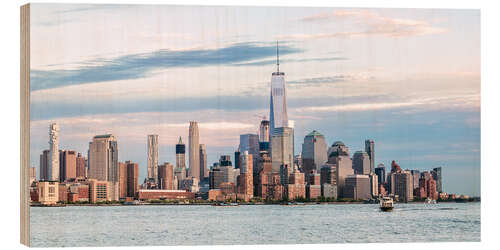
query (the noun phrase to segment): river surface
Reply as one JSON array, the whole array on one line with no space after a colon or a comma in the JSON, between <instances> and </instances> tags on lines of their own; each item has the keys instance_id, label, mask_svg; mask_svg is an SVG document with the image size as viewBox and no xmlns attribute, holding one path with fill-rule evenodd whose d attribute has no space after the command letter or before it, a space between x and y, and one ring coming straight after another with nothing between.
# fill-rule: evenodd
<instances>
[{"instance_id":1,"label":"river surface","mask_svg":"<svg viewBox=\"0 0 500 250\"><path fill-rule=\"evenodd\" d=\"M396 204L394 212L381 212L376 204L309 205L301 206L262 205L230 207L184 205L170 206L166 205L148 206L101 206L31 207L31 245L35 247L106 246L182 245L275 244L399 242L460 241L480 241L480 203L459 203L411 204Z\"/></svg>"}]
</instances>

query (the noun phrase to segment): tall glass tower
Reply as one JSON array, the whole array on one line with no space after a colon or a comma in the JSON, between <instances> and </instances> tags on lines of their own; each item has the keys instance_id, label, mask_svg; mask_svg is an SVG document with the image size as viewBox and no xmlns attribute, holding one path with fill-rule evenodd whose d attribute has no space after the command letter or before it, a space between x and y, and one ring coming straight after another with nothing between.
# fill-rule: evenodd
<instances>
[{"instance_id":1,"label":"tall glass tower","mask_svg":"<svg viewBox=\"0 0 500 250\"><path fill-rule=\"evenodd\" d=\"M277 42L277 72L272 73L271 86L270 111L270 134L273 135L275 128L285 127L289 127L288 121L287 108L286 93L284 73L279 71L279 48Z\"/></svg>"}]
</instances>

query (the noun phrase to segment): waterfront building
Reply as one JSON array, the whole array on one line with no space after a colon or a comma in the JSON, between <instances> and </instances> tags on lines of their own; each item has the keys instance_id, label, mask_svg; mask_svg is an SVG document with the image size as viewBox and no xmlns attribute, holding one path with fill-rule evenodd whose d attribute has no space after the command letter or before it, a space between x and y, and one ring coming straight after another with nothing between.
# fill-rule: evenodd
<instances>
[{"instance_id":1,"label":"waterfront building","mask_svg":"<svg viewBox=\"0 0 500 250\"><path fill-rule=\"evenodd\" d=\"M244 151L242 156L241 154L240 159L241 164L240 173L240 182L239 184L240 188L239 193L243 194L245 198L247 201L252 198L253 198L254 191L253 176L253 155L248 152L249 151Z\"/></svg>"},{"instance_id":2,"label":"waterfront building","mask_svg":"<svg viewBox=\"0 0 500 250\"><path fill-rule=\"evenodd\" d=\"M134 163L130 161L126 161L125 163L127 167L127 197L136 197L137 192L139 189L139 184L138 180L139 172L139 167L138 163Z\"/></svg>"},{"instance_id":3,"label":"waterfront building","mask_svg":"<svg viewBox=\"0 0 500 250\"><path fill-rule=\"evenodd\" d=\"M85 162L86 160L79 152L76 157L76 178L86 178L85 169Z\"/></svg>"},{"instance_id":4,"label":"waterfront building","mask_svg":"<svg viewBox=\"0 0 500 250\"><path fill-rule=\"evenodd\" d=\"M355 175L350 175L345 178L345 182L344 193L343 198L358 200L370 199L372 197L371 192L370 184L370 180L368 175L363 175L353 174Z\"/></svg>"},{"instance_id":5,"label":"waterfront building","mask_svg":"<svg viewBox=\"0 0 500 250\"><path fill-rule=\"evenodd\" d=\"M270 138L270 124L269 120L262 120L260 124L259 131L259 142L269 142Z\"/></svg>"},{"instance_id":6,"label":"waterfront building","mask_svg":"<svg viewBox=\"0 0 500 250\"><path fill-rule=\"evenodd\" d=\"M306 185L306 197L309 199L316 199L320 197L321 195L321 185L313 185L309 183L309 184Z\"/></svg>"},{"instance_id":7,"label":"waterfront building","mask_svg":"<svg viewBox=\"0 0 500 250\"><path fill-rule=\"evenodd\" d=\"M168 162L163 163L165 164L159 166L158 169L158 177L159 189L173 190L177 190L177 186L174 186L174 168L172 164Z\"/></svg>"},{"instance_id":8,"label":"waterfront building","mask_svg":"<svg viewBox=\"0 0 500 250\"><path fill-rule=\"evenodd\" d=\"M75 151L67 150L60 150L59 153L59 163L60 167L59 172L59 180L60 182L64 182L77 177L76 172L76 153Z\"/></svg>"},{"instance_id":9,"label":"waterfront building","mask_svg":"<svg viewBox=\"0 0 500 250\"><path fill-rule=\"evenodd\" d=\"M200 159L199 150L200 152L199 145L199 134L198 123L195 121L190 121L189 132L189 138L188 136L189 144L189 159L188 157L189 165L189 176L197 178L199 181L200 177Z\"/></svg>"},{"instance_id":10,"label":"waterfront building","mask_svg":"<svg viewBox=\"0 0 500 250\"><path fill-rule=\"evenodd\" d=\"M321 184L321 195L326 198L331 198L336 199L338 198L337 187L337 186L332 184L324 183L325 184Z\"/></svg>"},{"instance_id":11,"label":"waterfront building","mask_svg":"<svg viewBox=\"0 0 500 250\"><path fill-rule=\"evenodd\" d=\"M375 171L371 171L370 166L371 162L368 153L364 151L356 151L353 156L352 160L353 164L353 169L355 174L364 175L366 175Z\"/></svg>"},{"instance_id":12,"label":"waterfront building","mask_svg":"<svg viewBox=\"0 0 500 250\"><path fill-rule=\"evenodd\" d=\"M435 167L437 168L433 168L432 174L435 181L436 181L436 186L438 194L439 193L443 192L442 185L442 167Z\"/></svg>"},{"instance_id":13,"label":"waterfront building","mask_svg":"<svg viewBox=\"0 0 500 250\"><path fill-rule=\"evenodd\" d=\"M158 163L159 165L158 158L158 139L159 135L153 134L147 136L147 178L150 179L154 180L154 182L158 182Z\"/></svg>"},{"instance_id":14,"label":"waterfront building","mask_svg":"<svg viewBox=\"0 0 500 250\"><path fill-rule=\"evenodd\" d=\"M386 172L385 165L383 164L379 164L375 169L375 173L378 177L378 183L380 184L384 184L386 181Z\"/></svg>"},{"instance_id":15,"label":"waterfront building","mask_svg":"<svg viewBox=\"0 0 500 250\"><path fill-rule=\"evenodd\" d=\"M400 170L402 171L397 171L392 173L391 176L391 193L398 196L400 201L404 202L408 202L413 200L413 179L411 173L408 171L404 171Z\"/></svg>"},{"instance_id":16,"label":"waterfront building","mask_svg":"<svg viewBox=\"0 0 500 250\"><path fill-rule=\"evenodd\" d=\"M220 188L220 184L224 182L224 174L222 170L217 166L217 167L211 169L209 173L209 188L212 189L218 189Z\"/></svg>"},{"instance_id":17,"label":"waterfront building","mask_svg":"<svg viewBox=\"0 0 500 250\"><path fill-rule=\"evenodd\" d=\"M302 160L302 168L304 173L306 173L306 177L307 179L309 174L313 170L319 172L321 167L328 161L327 154L327 146L324 135L315 130L314 130L304 137L304 142L302 145L302 152L301 156Z\"/></svg>"},{"instance_id":18,"label":"waterfront building","mask_svg":"<svg viewBox=\"0 0 500 250\"><path fill-rule=\"evenodd\" d=\"M119 199L125 199L127 196L127 164L124 163L124 162L120 162L118 163L119 175Z\"/></svg>"},{"instance_id":19,"label":"waterfront building","mask_svg":"<svg viewBox=\"0 0 500 250\"><path fill-rule=\"evenodd\" d=\"M48 180L50 179L49 172L49 166L50 150L44 150L40 156L40 161L39 172L40 170L39 176L39 180Z\"/></svg>"},{"instance_id":20,"label":"waterfront building","mask_svg":"<svg viewBox=\"0 0 500 250\"><path fill-rule=\"evenodd\" d=\"M234 156L235 158L234 157L235 161L234 166L235 169L239 169L241 165L240 163L240 159L241 153L239 146L236 152L235 150Z\"/></svg>"},{"instance_id":21,"label":"waterfront building","mask_svg":"<svg viewBox=\"0 0 500 250\"><path fill-rule=\"evenodd\" d=\"M118 157L118 145L115 136L111 134L107 134L105 135L100 135L94 136L93 141L89 143L89 178L101 181L110 182L106 184L106 190L110 200L118 200L119 198Z\"/></svg>"},{"instance_id":22,"label":"waterfront building","mask_svg":"<svg viewBox=\"0 0 500 250\"><path fill-rule=\"evenodd\" d=\"M195 198L195 193L184 190L162 190L158 189L154 190L146 189L140 189L138 192L138 199L141 200L145 201L150 200L158 200L162 199L169 200L191 200Z\"/></svg>"},{"instance_id":23,"label":"waterfront building","mask_svg":"<svg viewBox=\"0 0 500 250\"><path fill-rule=\"evenodd\" d=\"M113 200L111 196L110 195L110 188L109 183L111 182L106 181L102 181L94 179L90 179L88 180L89 190L89 201L90 203L94 203Z\"/></svg>"},{"instance_id":24,"label":"waterfront building","mask_svg":"<svg viewBox=\"0 0 500 250\"><path fill-rule=\"evenodd\" d=\"M375 141L367 139L369 140L365 140L365 152L368 154L370 162L370 172L368 173L373 173L374 171L375 158L374 149L374 142Z\"/></svg>"},{"instance_id":25,"label":"waterfront building","mask_svg":"<svg viewBox=\"0 0 500 250\"><path fill-rule=\"evenodd\" d=\"M279 48L277 43L277 71L272 73L271 83L270 114L270 131L271 137L275 132L275 128L289 127L289 124L287 111L286 88L284 73L279 71Z\"/></svg>"},{"instance_id":26,"label":"waterfront building","mask_svg":"<svg viewBox=\"0 0 500 250\"><path fill-rule=\"evenodd\" d=\"M56 123L51 123L49 127L49 147L48 170L49 180L55 181L59 181L60 180L59 173L60 168L59 161L59 125Z\"/></svg>"},{"instance_id":27,"label":"waterfront building","mask_svg":"<svg viewBox=\"0 0 500 250\"><path fill-rule=\"evenodd\" d=\"M50 181L42 180L37 183L38 196L38 200L41 204L48 205L56 204L59 200L59 187L58 182L54 181Z\"/></svg>"},{"instance_id":28,"label":"waterfront building","mask_svg":"<svg viewBox=\"0 0 500 250\"><path fill-rule=\"evenodd\" d=\"M349 150L347 146L343 142L337 141L329 148L328 153L328 163L333 164L337 167L336 172L337 193L337 197L342 198L344 194L345 178L349 175L353 175L354 173L352 166L352 161L349 155Z\"/></svg>"},{"instance_id":29,"label":"waterfront building","mask_svg":"<svg viewBox=\"0 0 500 250\"><path fill-rule=\"evenodd\" d=\"M207 153L205 144L200 144L199 146L199 150L200 168L200 181L207 177L208 177L207 158Z\"/></svg>"},{"instance_id":30,"label":"waterfront building","mask_svg":"<svg viewBox=\"0 0 500 250\"><path fill-rule=\"evenodd\" d=\"M68 188L69 184L65 183L58 183L58 190L59 192L58 197L58 201L61 202L67 202L68 200Z\"/></svg>"}]
</instances>

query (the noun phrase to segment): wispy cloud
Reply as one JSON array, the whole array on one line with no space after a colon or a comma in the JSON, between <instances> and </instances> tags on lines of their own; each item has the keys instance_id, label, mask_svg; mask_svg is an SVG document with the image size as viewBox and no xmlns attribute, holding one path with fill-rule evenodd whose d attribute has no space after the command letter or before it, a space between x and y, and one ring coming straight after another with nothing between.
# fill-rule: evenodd
<instances>
[{"instance_id":1,"label":"wispy cloud","mask_svg":"<svg viewBox=\"0 0 500 250\"><path fill-rule=\"evenodd\" d=\"M230 65L253 60L274 56L276 52L276 48L274 43L252 42L247 43L237 43L226 47L214 49L199 49L176 51L165 49L147 53L133 54L122 56L112 59L96 59L91 61L83 62L86 66L82 66L76 69L46 70L31 70L31 91L37 90L89 83L141 78L149 75L155 70L160 69L180 67L198 67L214 65ZM280 46L280 53L284 55L301 52L301 50L285 44Z\"/></svg>"},{"instance_id":2,"label":"wispy cloud","mask_svg":"<svg viewBox=\"0 0 500 250\"><path fill-rule=\"evenodd\" d=\"M360 27L361 30L344 32L322 33L306 34L294 34L281 36L282 39L295 39L302 40L309 39L332 38L356 38L370 36L401 37L418 36L443 33L447 31L446 29L439 27L432 26L429 22L417 20L409 19L394 18L383 16L376 12L365 10L339 10L330 12L318 14L301 18L300 21L307 22L322 22L332 20L350 20L354 21L356 25Z\"/></svg>"},{"instance_id":3,"label":"wispy cloud","mask_svg":"<svg viewBox=\"0 0 500 250\"><path fill-rule=\"evenodd\" d=\"M286 63L305 62L318 62L333 61L344 60L348 60L348 58L344 57L323 57L321 58L313 58L293 59L280 59L280 63ZM248 62L241 63L235 64L233 65L240 66L252 66L269 65L274 64L276 63L276 59L271 59L267 60L264 60ZM281 47L280 49L280 54L281 52Z\"/></svg>"}]
</instances>

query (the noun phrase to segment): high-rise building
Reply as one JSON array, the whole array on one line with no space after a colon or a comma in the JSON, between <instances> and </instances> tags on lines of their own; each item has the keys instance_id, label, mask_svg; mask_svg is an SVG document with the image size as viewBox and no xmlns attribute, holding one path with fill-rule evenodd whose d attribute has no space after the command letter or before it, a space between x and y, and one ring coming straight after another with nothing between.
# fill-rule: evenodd
<instances>
[{"instance_id":1,"label":"high-rise building","mask_svg":"<svg viewBox=\"0 0 500 250\"><path fill-rule=\"evenodd\" d=\"M270 138L270 122L267 120L262 120L260 124L259 133L259 142L269 142Z\"/></svg>"},{"instance_id":2,"label":"high-rise building","mask_svg":"<svg viewBox=\"0 0 500 250\"><path fill-rule=\"evenodd\" d=\"M159 187L160 189L173 190L178 188L174 186L174 172L173 165L167 162L162 165L159 166L158 171L158 181Z\"/></svg>"},{"instance_id":3,"label":"high-rise building","mask_svg":"<svg viewBox=\"0 0 500 250\"><path fill-rule=\"evenodd\" d=\"M188 148L189 146L189 159L188 157L189 165L189 176L194 177L200 180L200 160L199 151L200 153L199 144L199 134L198 123L195 121L190 121L189 132L189 138L188 136L189 143Z\"/></svg>"},{"instance_id":4,"label":"high-rise building","mask_svg":"<svg viewBox=\"0 0 500 250\"><path fill-rule=\"evenodd\" d=\"M413 185L412 190L413 190L417 189L417 191L419 187L420 171L418 170L410 170L410 172L412 175L413 181Z\"/></svg>"},{"instance_id":5,"label":"high-rise building","mask_svg":"<svg viewBox=\"0 0 500 250\"><path fill-rule=\"evenodd\" d=\"M432 174L434 179L436 182L436 189L438 193L442 193L443 192L442 185L442 167L435 167L437 168L433 168Z\"/></svg>"},{"instance_id":6,"label":"high-rise building","mask_svg":"<svg viewBox=\"0 0 500 250\"><path fill-rule=\"evenodd\" d=\"M336 175L337 189L337 198L343 198L344 193L345 179L348 175L353 175L354 173L352 166L352 161L349 155L349 150L347 146L341 141L337 141L329 148L328 153L328 163L333 164L337 167Z\"/></svg>"},{"instance_id":7,"label":"high-rise building","mask_svg":"<svg viewBox=\"0 0 500 250\"><path fill-rule=\"evenodd\" d=\"M256 166L258 162L259 152L260 152L259 147L259 136L256 134L242 134L244 135L240 135L240 144L239 146L240 154L243 152L248 151L248 154L251 154L252 156L254 166ZM257 174L256 172L252 174ZM236 158L235 161L236 163Z\"/></svg>"},{"instance_id":8,"label":"high-rise building","mask_svg":"<svg viewBox=\"0 0 500 250\"><path fill-rule=\"evenodd\" d=\"M242 155L240 157L241 166L240 171L240 193L244 195L244 199L247 200L253 198L254 189L253 180L253 155L248 153L248 151L244 151Z\"/></svg>"},{"instance_id":9,"label":"high-rise building","mask_svg":"<svg viewBox=\"0 0 500 250\"><path fill-rule=\"evenodd\" d=\"M235 162L234 167L235 169L239 169L241 165L240 163L240 159L241 153L239 146L236 152L235 150L234 156Z\"/></svg>"},{"instance_id":10,"label":"high-rise building","mask_svg":"<svg viewBox=\"0 0 500 250\"><path fill-rule=\"evenodd\" d=\"M139 189L138 177L139 171L139 167L138 163L134 163L129 161L124 162L127 166L127 197L136 197Z\"/></svg>"},{"instance_id":11,"label":"high-rise building","mask_svg":"<svg viewBox=\"0 0 500 250\"><path fill-rule=\"evenodd\" d=\"M187 178L186 177L185 152L185 145L182 141L182 137L179 137L179 141L176 145L176 167L174 171L174 174L177 178L179 183L181 183L183 179Z\"/></svg>"},{"instance_id":12,"label":"high-rise building","mask_svg":"<svg viewBox=\"0 0 500 250\"><path fill-rule=\"evenodd\" d=\"M60 150L59 157L59 161L60 167L59 172L60 178L59 176L59 181L62 182L66 181L70 179L74 179L77 177L76 172L77 168L76 167L76 152L71 150Z\"/></svg>"},{"instance_id":13,"label":"high-rise building","mask_svg":"<svg viewBox=\"0 0 500 250\"><path fill-rule=\"evenodd\" d=\"M287 111L286 88L284 73L279 71L279 48L277 43L277 72L272 73L271 84L270 112L270 135L273 136L275 128L289 127L288 116Z\"/></svg>"},{"instance_id":14,"label":"high-rise building","mask_svg":"<svg viewBox=\"0 0 500 250\"><path fill-rule=\"evenodd\" d=\"M236 182L235 170L234 167L232 166L232 162L230 156L231 155L221 155L220 158L218 168L222 171L223 177L223 182L237 183Z\"/></svg>"},{"instance_id":15,"label":"high-rise building","mask_svg":"<svg viewBox=\"0 0 500 250\"><path fill-rule=\"evenodd\" d=\"M372 140L365 140L365 150L369 157L370 161L370 173L373 173L374 171L375 158L374 149L374 141Z\"/></svg>"},{"instance_id":16,"label":"high-rise building","mask_svg":"<svg viewBox=\"0 0 500 250\"><path fill-rule=\"evenodd\" d=\"M328 161L327 154L327 146L325 138L322 134L315 130L312 131L312 132L305 136L304 141L302 145L302 152L301 156L302 160L302 167L307 179L311 171L314 170L320 173L321 167Z\"/></svg>"},{"instance_id":17,"label":"high-rise building","mask_svg":"<svg viewBox=\"0 0 500 250\"><path fill-rule=\"evenodd\" d=\"M352 157L354 173L357 174L362 175L366 175L373 172L375 171L371 171L370 162L371 162L368 154L364 151L356 151Z\"/></svg>"},{"instance_id":18,"label":"high-rise building","mask_svg":"<svg viewBox=\"0 0 500 250\"><path fill-rule=\"evenodd\" d=\"M147 154L147 175L148 179L154 180L156 183L158 180L158 135L152 134L153 135L148 135Z\"/></svg>"},{"instance_id":19,"label":"high-rise building","mask_svg":"<svg viewBox=\"0 0 500 250\"><path fill-rule=\"evenodd\" d=\"M272 170L273 173L281 173L282 169L287 165L290 169L293 168L294 160L294 147L293 128L287 127L281 127L275 128L271 138L271 148Z\"/></svg>"},{"instance_id":20,"label":"high-rise building","mask_svg":"<svg viewBox=\"0 0 500 250\"><path fill-rule=\"evenodd\" d=\"M358 200L370 199L372 197L371 192L369 176L367 175L361 175L353 174L355 175L350 175L345 178L345 182L344 193L343 198L346 198Z\"/></svg>"},{"instance_id":21,"label":"high-rise building","mask_svg":"<svg viewBox=\"0 0 500 250\"><path fill-rule=\"evenodd\" d=\"M400 201L404 202L408 202L413 200L413 179L411 174L409 171L405 171L401 171L393 172L391 175L391 193L398 196Z\"/></svg>"},{"instance_id":22,"label":"high-rise building","mask_svg":"<svg viewBox=\"0 0 500 250\"><path fill-rule=\"evenodd\" d=\"M49 180L54 181L59 181L59 172L60 168L59 161L59 125L56 123L52 123L49 127L49 152L50 150L48 162L49 164L48 168L49 172Z\"/></svg>"},{"instance_id":23,"label":"high-rise building","mask_svg":"<svg viewBox=\"0 0 500 250\"><path fill-rule=\"evenodd\" d=\"M200 181L207 177L208 177L207 158L207 153L205 144L200 144L199 147L200 168Z\"/></svg>"},{"instance_id":24,"label":"high-rise building","mask_svg":"<svg viewBox=\"0 0 500 250\"><path fill-rule=\"evenodd\" d=\"M380 184L384 184L386 181L386 172L385 165L383 164L379 164L375 169L375 173L378 177L378 183Z\"/></svg>"},{"instance_id":25,"label":"high-rise building","mask_svg":"<svg viewBox=\"0 0 500 250\"><path fill-rule=\"evenodd\" d=\"M85 170L85 163L86 159L79 153L78 152L76 159L76 178L84 178L86 177Z\"/></svg>"},{"instance_id":26,"label":"high-rise building","mask_svg":"<svg viewBox=\"0 0 500 250\"><path fill-rule=\"evenodd\" d=\"M119 194L118 181L119 183L118 168L118 148L117 141L114 135L110 134L100 135L94 136L93 141L89 143L89 177L101 181L107 181L108 198L111 200L118 200Z\"/></svg>"},{"instance_id":27,"label":"high-rise building","mask_svg":"<svg viewBox=\"0 0 500 250\"><path fill-rule=\"evenodd\" d=\"M119 198L121 199L125 199L127 196L127 164L123 163L125 162L120 162L118 163L119 175Z\"/></svg>"},{"instance_id":28,"label":"high-rise building","mask_svg":"<svg viewBox=\"0 0 500 250\"><path fill-rule=\"evenodd\" d=\"M44 150L42 154L40 156L40 170L39 179L42 180L47 181L50 179L49 170L49 166L50 150Z\"/></svg>"}]
</instances>

